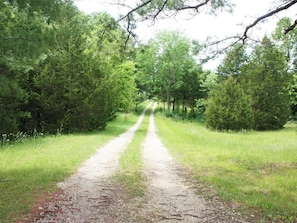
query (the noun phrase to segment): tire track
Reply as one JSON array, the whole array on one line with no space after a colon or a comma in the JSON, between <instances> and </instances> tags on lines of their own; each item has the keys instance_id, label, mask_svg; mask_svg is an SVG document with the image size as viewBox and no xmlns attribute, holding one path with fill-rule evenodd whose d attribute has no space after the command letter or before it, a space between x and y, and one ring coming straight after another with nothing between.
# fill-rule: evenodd
<instances>
[{"instance_id":1,"label":"tire track","mask_svg":"<svg viewBox=\"0 0 297 223\"><path fill-rule=\"evenodd\" d=\"M76 222L113 222L114 217L112 213L108 213L105 211L108 206L119 202L114 195L116 189L110 181L110 177L114 174L119 165L119 159L122 152L132 140L135 132L143 121L145 113L151 105L151 102L144 110L140 116L136 124L127 131L115 139L110 141L85 162L78 171L63 182L59 183L58 186L63 191L62 195L59 199L47 204L44 213L41 213L41 218L35 221L40 223L51 222L75 223Z\"/></svg>"},{"instance_id":2,"label":"tire track","mask_svg":"<svg viewBox=\"0 0 297 223\"><path fill-rule=\"evenodd\" d=\"M142 209L142 215L146 216L147 222L188 222L186 223L197 222L246 222L241 216L234 212L229 210L220 202L212 203L208 202L201 196L196 195L194 189L187 185L183 179L179 177L177 165L176 165L157 135L154 120L154 109L156 108L156 104L155 104L150 115L150 123L146 139L143 146L144 171L148 178L148 183L147 200Z\"/></svg>"},{"instance_id":3,"label":"tire track","mask_svg":"<svg viewBox=\"0 0 297 223\"><path fill-rule=\"evenodd\" d=\"M179 166L177 166L157 135L154 120L154 113L157 103L155 103L150 114L150 121L148 131L145 139L143 143L143 160L144 166L143 173L147 178L147 189L144 196L131 199L127 197L122 187L111 181L111 177L115 172L119 165L119 159L122 152L132 140L135 132L143 121L146 110L151 104L146 107L136 124L126 132L108 143L89 159L83 165L76 173L59 185L63 191L62 196L56 199L49 204L42 218L34 222L45 223L136 223L151 223L160 222L173 223L180 222L191 223L206 222L215 223L256 222L256 220L243 216L217 199L207 200L202 196L198 196L187 180L181 177Z\"/></svg>"}]
</instances>

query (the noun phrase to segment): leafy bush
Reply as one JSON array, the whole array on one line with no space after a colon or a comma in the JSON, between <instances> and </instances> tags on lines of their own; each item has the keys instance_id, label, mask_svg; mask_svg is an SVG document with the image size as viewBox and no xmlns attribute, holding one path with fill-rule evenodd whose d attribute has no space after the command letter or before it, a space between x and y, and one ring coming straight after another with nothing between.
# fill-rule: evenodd
<instances>
[{"instance_id":1,"label":"leafy bush","mask_svg":"<svg viewBox=\"0 0 297 223\"><path fill-rule=\"evenodd\" d=\"M222 84L217 86L217 87L212 93L205 113L206 119L206 123L207 127L218 130L234 130L238 131L244 129L251 129L253 126L253 112L251 108L251 101L249 97L245 94L242 88L231 75L226 81L222 82Z\"/></svg>"}]
</instances>

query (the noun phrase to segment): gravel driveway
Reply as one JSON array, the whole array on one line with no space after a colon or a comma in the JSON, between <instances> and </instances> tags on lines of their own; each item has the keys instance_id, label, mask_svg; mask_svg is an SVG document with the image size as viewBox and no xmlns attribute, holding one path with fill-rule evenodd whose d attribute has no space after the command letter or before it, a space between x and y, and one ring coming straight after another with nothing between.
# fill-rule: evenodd
<instances>
[{"instance_id":1,"label":"gravel driveway","mask_svg":"<svg viewBox=\"0 0 297 223\"><path fill-rule=\"evenodd\" d=\"M257 222L252 216L243 216L228 206L228 207L217 199L207 200L197 195L191 185L181 173L180 168L175 163L157 136L154 121L154 114L155 102L150 117L150 123L146 138L143 144L143 157L144 167L143 171L148 180L146 194L142 197L131 199L126 196L122 187L113 183L110 178L115 172L119 165L118 161L122 152L133 138L135 132L143 120L146 109L153 104L151 104L146 108L135 125L127 131L98 150L97 153L84 163L78 171L64 182L59 183L60 192L50 201L39 207L40 210L35 218L29 222L50 223L63 222L76 223L97 223L104 222L108 223L123 222L226 222Z\"/></svg>"}]
</instances>

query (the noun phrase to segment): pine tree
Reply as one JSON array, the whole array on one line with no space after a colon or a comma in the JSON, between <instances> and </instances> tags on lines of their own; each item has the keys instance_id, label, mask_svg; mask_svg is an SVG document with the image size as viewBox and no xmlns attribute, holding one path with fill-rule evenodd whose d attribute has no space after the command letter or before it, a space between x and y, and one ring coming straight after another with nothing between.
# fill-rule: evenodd
<instances>
[{"instance_id":1,"label":"pine tree","mask_svg":"<svg viewBox=\"0 0 297 223\"><path fill-rule=\"evenodd\" d=\"M247 92L252 97L252 107L255 120L254 129L259 130L267 130L280 129L287 122L289 114L289 102L288 87L290 82L290 78L287 71L288 69L286 58L284 53L279 50L266 36L262 41L262 45L257 48L253 54L251 60L245 68L243 82Z\"/></svg>"},{"instance_id":2,"label":"pine tree","mask_svg":"<svg viewBox=\"0 0 297 223\"><path fill-rule=\"evenodd\" d=\"M251 129L253 125L253 115L249 96L246 95L240 84L230 75L227 80L223 81L212 93L205 113L206 117L206 123L207 127L217 130L233 130L237 131L245 129Z\"/></svg>"}]
</instances>

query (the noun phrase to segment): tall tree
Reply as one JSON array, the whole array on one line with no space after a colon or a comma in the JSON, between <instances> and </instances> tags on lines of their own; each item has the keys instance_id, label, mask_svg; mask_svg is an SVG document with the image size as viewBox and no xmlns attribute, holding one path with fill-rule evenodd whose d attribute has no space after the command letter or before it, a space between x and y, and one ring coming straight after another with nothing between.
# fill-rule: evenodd
<instances>
[{"instance_id":1,"label":"tall tree","mask_svg":"<svg viewBox=\"0 0 297 223\"><path fill-rule=\"evenodd\" d=\"M162 32L157 35L156 44L159 51L157 55L158 71L158 77L161 81L162 87L166 89L166 99L168 112L171 107L172 94L175 89L178 88L181 83L181 79L187 59L189 58L190 46L190 42L184 37L180 34L176 32Z\"/></svg>"},{"instance_id":2,"label":"tall tree","mask_svg":"<svg viewBox=\"0 0 297 223\"><path fill-rule=\"evenodd\" d=\"M22 105L26 103L28 99L28 95L24 89L22 89L20 85L14 79L15 74L13 71L7 72L6 70L5 74L0 75L0 120L0 134L5 134L14 133L18 131L20 127L21 119L26 117L30 114L22 109ZM0 68L0 72L4 69L3 64Z\"/></svg>"},{"instance_id":3,"label":"tall tree","mask_svg":"<svg viewBox=\"0 0 297 223\"><path fill-rule=\"evenodd\" d=\"M126 62L121 61L126 57L121 54L121 48L124 44L123 32L117 25L113 27L109 27L108 33L102 34L102 31L112 18L105 13L93 15L89 17L76 12L74 8L74 12L69 11L65 13L65 20L60 24L59 31L55 34L60 41L57 47L41 66L40 73L36 75L35 82L38 94L41 109L42 118L41 122L45 123L51 131L61 127L66 131L73 131L90 130L98 128L104 128L109 121L113 119L118 111L122 109L126 111L132 102L132 92L134 88L133 66Z\"/></svg>"},{"instance_id":4,"label":"tall tree","mask_svg":"<svg viewBox=\"0 0 297 223\"><path fill-rule=\"evenodd\" d=\"M251 99L245 92L242 87L239 83L233 76L230 76L220 84L212 91L205 114L206 118L206 124L209 128L222 131L223 130L232 130L239 131L245 129L252 129L254 124L253 119L253 112L251 106Z\"/></svg>"},{"instance_id":5,"label":"tall tree","mask_svg":"<svg viewBox=\"0 0 297 223\"><path fill-rule=\"evenodd\" d=\"M263 38L262 44L258 47L256 49L252 55L252 59L248 63L244 70L244 77L243 82L247 90L247 93L252 97L252 107L254 112L255 122L254 129L259 130L278 129L282 127L288 119L289 113L289 105L288 88L290 81L290 76L288 73L288 66L285 55L282 51L280 51L267 37Z\"/></svg>"},{"instance_id":6,"label":"tall tree","mask_svg":"<svg viewBox=\"0 0 297 223\"><path fill-rule=\"evenodd\" d=\"M292 23L290 19L288 18L283 18L283 19L279 21L276 29L273 35L274 40L276 40L281 49L286 53L287 60L289 64L289 71L292 75L293 76L291 84L289 90L290 97L291 113L292 117L296 119L297 113L297 30L295 29L285 35L283 31L289 28L291 23Z\"/></svg>"},{"instance_id":7,"label":"tall tree","mask_svg":"<svg viewBox=\"0 0 297 223\"><path fill-rule=\"evenodd\" d=\"M184 69L181 78L181 82L179 86L174 90L173 95L177 105L181 102L182 104L182 110L185 115L187 111L187 107L190 107L192 110L196 105L196 100L201 98L205 98L206 94L205 89L202 85L205 78L205 72L203 72L202 67L195 62L194 58L191 59L189 58L184 65Z\"/></svg>"},{"instance_id":8,"label":"tall tree","mask_svg":"<svg viewBox=\"0 0 297 223\"><path fill-rule=\"evenodd\" d=\"M185 37L181 33L173 31L165 31L157 34L156 38L149 42L148 50L145 50L145 52L140 52L141 56L139 56L137 61L139 73L146 78L146 83L152 82L154 86L154 92L157 93L158 97L167 102L167 109L170 110L171 108L171 103L174 92L180 88L183 82L183 76L191 69L196 65L189 61L194 61L190 51L191 47L191 42ZM189 65L194 66L189 68Z\"/></svg>"},{"instance_id":9,"label":"tall tree","mask_svg":"<svg viewBox=\"0 0 297 223\"><path fill-rule=\"evenodd\" d=\"M225 79L229 76L231 75L238 76L242 73L241 72L243 66L247 61L248 57L245 51L245 47L240 44L236 44L235 46L228 51L225 57L222 62L218 67L217 72L219 76L223 79Z\"/></svg>"},{"instance_id":10,"label":"tall tree","mask_svg":"<svg viewBox=\"0 0 297 223\"><path fill-rule=\"evenodd\" d=\"M112 17L105 13L87 16L78 11L70 0L20 1L0 1L0 74L2 91L0 95L0 116L1 122L0 133L23 131L29 132L35 129L48 132L54 132L58 129L62 129L68 132L104 128L108 121L112 120L121 109L126 111L131 103L134 86L134 65L127 62L131 56L132 41L127 42L126 34L115 21ZM120 91L125 85L125 92Z\"/></svg>"},{"instance_id":11,"label":"tall tree","mask_svg":"<svg viewBox=\"0 0 297 223\"><path fill-rule=\"evenodd\" d=\"M25 4L22 6L15 1L6 1L0 0L0 74L2 79L3 89L0 96L1 104L3 104L0 114L1 123L5 123L12 128L4 128L4 124L0 125L0 133L14 132L22 129L22 125L23 119L27 119L30 115L30 111L28 111L26 106L29 98L29 94L27 91L27 85L29 82L30 70L44 58L49 49L49 46L53 46L52 38L53 36L53 27L46 19L49 15L46 10L40 10L46 6L38 2L39 6L39 10L34 8L34 3L30 4ZM10 111L11 108L14 112ZM23 3L21 0L19 3Z\"/></svg>"},{"instance_id":12,"label":"tall tree","mask_svg":"<svg viewBox=\"0 0 297 223\"><path fill-rule=\"evenodd\" d=\"M150 40L147 45L144 45L140 46L137 52L136 57L136 66L137 70L136 81L137 87L142 93L143 91L145 95L146 93L150 99L151 98L157 95L158 90L157 90L156 69L155 56L157 53L157 48L153 42L153 40Z\"/></svg>"}]
</instances>

